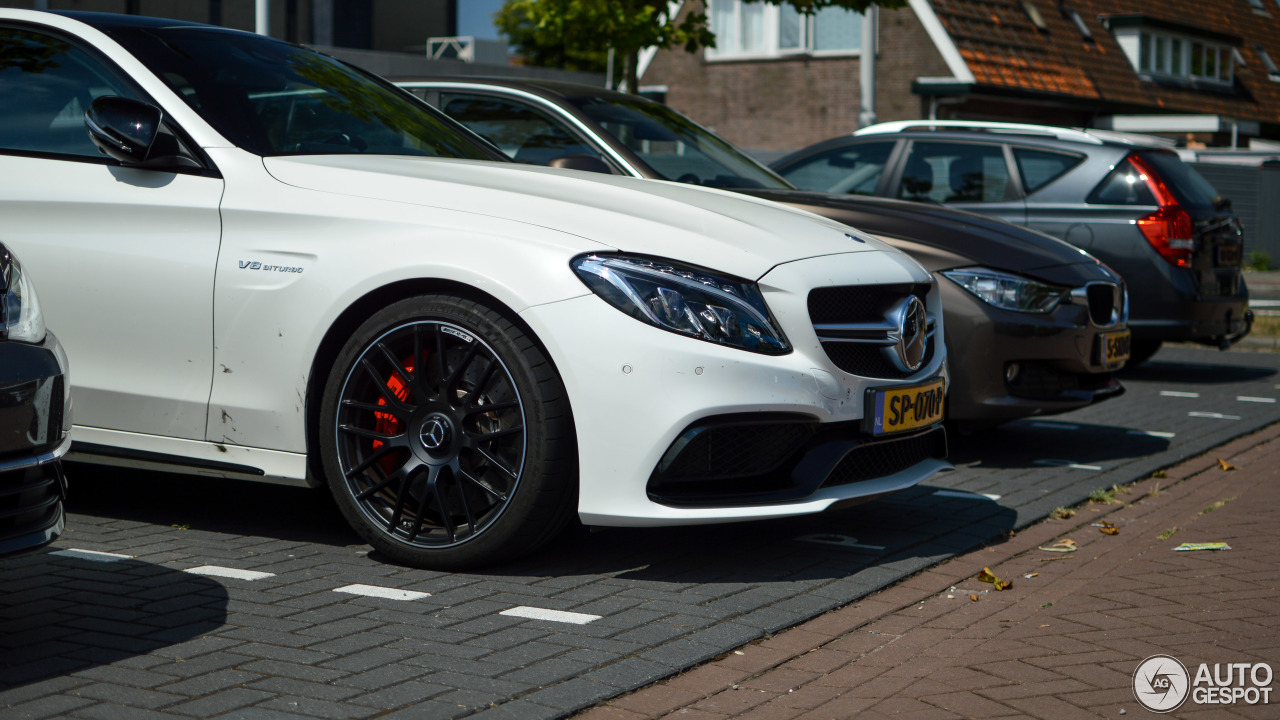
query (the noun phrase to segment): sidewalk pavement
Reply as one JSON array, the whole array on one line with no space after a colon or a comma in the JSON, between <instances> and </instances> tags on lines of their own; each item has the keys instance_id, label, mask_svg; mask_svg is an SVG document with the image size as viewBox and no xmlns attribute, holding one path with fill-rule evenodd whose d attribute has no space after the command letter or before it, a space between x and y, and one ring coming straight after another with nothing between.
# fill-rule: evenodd
<instances>
[{"instance_id":1,"label":"sidewalk pavement","mask_svg":"<svg viewBox=\"0 0 1280 720\"><path fill-rule=\"evenodd\" d=\"M576 720L629 720L673 716L688 720L731 718L774 720L896 717L917 719L1031 717L1058 720L1078 718L1159 717L1138 704L1132 689L1137 664L1154 654L1169 654L1182 662L1194 678L1200 663L1268 663L1278 676L1269 685L1280 689L1280 423L1171 468L1164 477L1143 480L1115 497L1129 505L1086 504L1071 519L1047 519L998 544L950 560L876 594L672 678L581 712ZM1166 718L1280 718L1280 692L1273 692L1269 705L1201 705L1190 697ZM1225 551L1172 552L1182 542L1228 542ZM985 567L1014 586L999 593L976 577ZM1040 549L1065 538L1075 541L1079 551L1059 554ZM1109 536L1092 525L1106 519L1120 530ZM1225 471L1218 457L1237 468Z\"/></svg>"}]
</instances>

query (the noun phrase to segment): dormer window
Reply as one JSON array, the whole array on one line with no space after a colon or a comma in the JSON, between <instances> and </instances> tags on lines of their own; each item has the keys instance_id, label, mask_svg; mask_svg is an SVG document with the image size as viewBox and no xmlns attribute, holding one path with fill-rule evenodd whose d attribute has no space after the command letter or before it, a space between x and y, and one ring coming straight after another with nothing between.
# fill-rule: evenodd
<instances>
[{"instance_id":1,"label":"dormer window","mask_svg":"<svg viewBox=\"0 0 1280 720\"><path fill-rule=\"evenodd\" d=\"M1144 79L1153 80L1159 79L1228 85L1234 82L1235 46L1240 43L1227 36L1209 35L1194 28L1185 28L1174 24L1139 16L1122 16L1110 18L1111 28L1119 44L1133 66Z\"/></svg>"}]
</instances>

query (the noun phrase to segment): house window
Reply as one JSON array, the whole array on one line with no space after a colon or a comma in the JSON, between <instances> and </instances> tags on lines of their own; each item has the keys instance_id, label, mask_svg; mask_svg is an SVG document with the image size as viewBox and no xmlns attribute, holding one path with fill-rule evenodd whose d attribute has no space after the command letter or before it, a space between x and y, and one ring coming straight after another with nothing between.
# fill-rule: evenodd
<instances>
[{"instance_id":1,"label":"house window","mask_svg":"<svg viewBox=\"0 0 1280 720\"><path fill-rule=\"evenodd\" d=\"M1225 44L1215 43L1167 32L1147 29L1127 29L1116 32L1117 40L1136 69L1148 76L1212 82L1226 84L1233 82L1234 59L1233 48Z\"/></svg>"},{"instance_id":2,"label":"house window","mask_svg":"<svg viewBox=\"0 0 1280 720\"><path fill-rule=\"evenodd\" d=\"M1269 75L1269 79L1276 82L1280 82L1280 70L1267 51L1260 45L1255 45L1254 48Z\"/></svg>"},{"instance_id":3,"label":"house window","mask_svg":"<svg viewBox=\"0 0 1280 720\"><path fill-rule=\"evenodd\" d=\"M761 2L745 2L741 0L708 0L709 22L716 37L716 48L707 48L706 55L709 59L765 58L799 54L854 54L861 50L862 14L837 7L822 8L811 15L802 14L789 4L779 6Z\"/></svg>"}]
</instances>

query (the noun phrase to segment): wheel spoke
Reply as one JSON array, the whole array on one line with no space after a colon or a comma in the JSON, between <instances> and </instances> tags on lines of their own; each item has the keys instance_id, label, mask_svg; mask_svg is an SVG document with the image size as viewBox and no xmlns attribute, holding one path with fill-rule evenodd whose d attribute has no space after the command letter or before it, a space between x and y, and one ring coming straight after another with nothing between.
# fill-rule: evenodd
<instances>
[{"instance_id":1,"label":"wheel spoke","mask_svg":"<svg viewBox=\"0 0 1280 720\"><path fill-rule=\"evenodd\" d=\"M344 477L349 480L362 473L378 461L397 449L393 446L384 444L382 447L376 450L354 467L344 473ZM362 496L357 498L362 500L366 498L362 492Z\"/></svg>"},{"instance_id":2,"label":"wheel spoke","mask_svg":"<svg viewBox=\"0 0 1280 720\"><path fill-rule=\"evenodd\" d=\"M490 362L479 380L471 390L472 396L480 398L487 389L489 383L496 373L499 363L495 357Z\"/></svg>"},{"instance_id":3,"label":"wheel spoke","mask_svg":"<svg viewBox=\"0 0 1280 720\"><path fill-rule=\"evenodd\" d=\"M426 371L423 355L422 332L422 324L413 325L412 335L413 345L413 360L415 368L411 384L415 386L418 396L424 398L430 398L430 393L425 383Z\"/></svg>"},{"instance_id":4,"label":"wheel spoke","mask_svg":"<svg viewBox=\"0 0 1280 720\"><path fill-rule=\"evenodd\" d=\"M375 346L391 365L395 372L399 374L403 380L406 388L410 386L412 382L412 377L409 372L404 366L386 346L382 342L378 342Z\"/></svg>"},{"instance_id":5,"label":"wheel spoke","mask_svg":"<svg viewBox=\"0 0 1280 720\"><path fill-rule=\"evenodd\" d=\"M402 419L402 416L407 413L401 408L385 404L381 405L353 400L343 400L341 403L343 407L388 414L398 419Z\"/></svg>"},{"instance_id":6,"label":"wheel spoke","mask_svg":"<svg viewBox=\"0 0 1280 720\"><path fill-rule=\"evenodd\" d=\"M507 495L497 490L487 483L479 479L464 471L460 471L459 475L484 491L502 503L507 501Z\"/></svg>"},{"instance_id":7,"label":"wheel spoke","mask_svg":"<svg viewBox=\"0 0 1280 720\"><path fill-rule=\"evenodd\" d=\"M475 450L489 463L497 468L513 480L517 480L518 476L516 472L508 467L496 457L488 452L486 449L477 447ZM507 498L503 497L504 501Z\"/></svg>"},{"instance_id":8,"label":"wheel spoke","mask_svg":"<svg viewBox=\"0 0 1280 720\"><path fill-rule=\"evenodd\" d=\"M432 495L437 495L437 503L439 503L438 493L436 489L439 481L440 467L429 467L429 473L422 496L416 509L416 517L408 536L408 541L413 542L421 532L425 517L425 512ZM442 521L441 525L446 526L447 522L444 505L441 505L440 509ZM452 532L446 527L448 531L452 540Z\"/></svg>"},{"instance_id":9,"label":"wheel spoke","mask_svg":"<svg viewBox=\"0 0 1280 720\"><path fill-rule=\"evenodd\" d=\"M465 409L464 414L468 416L488 412L495 412L520 406L516 400L506 402L481 405L472 405Z\"/></svg>"},{"instance_id":10,"label":"wheel spoke","mask_svg":"<svg viewBox=\"0 0 1280 720\"><path fill-rule=\"evenodd\" d=\"M485 442L523 431L523 424L510 427L478 435L468 435L469 439L475 443Z\"/></svg>"},{"instance_id":11,"label":"wheel spoke","mask_svg":"<svg viewBox=\"0 0 1280 720\"><path fill-rule=\"evenodd\" d=\"M362 365L373 380L376 388L388 405L394 407L402 413L409 413L409 408L398 398L391 391L386 382L377 371L367 357L362 357L360 361Z\"/></svg>"},{"instance_id":12,"label":"wheel spoke","mask_svg":"<svg viewBox=\"0 0 1280 720\"><path fill-rule=\"evenodd\" d=\"M449 542L455 542L456 539L448 503L441 483L437 474L436 482L429 487L434 493L440 511L441 519L441 525L448 536Z\"/></svg>"},{"instance_id":13,"label":"wheel spoke","mask_svg":"<svg viewBox=\"0 0 1280 720\"><path fill-rule=\"evenodd\" d=\"M469 532L474 535L476 531L476 527L474 515L469 503L466 497L466 493L461 483L456 481L461 470L455 470L453 474L455 480L454 485L462 505L463 510L467 520Z\"/></svg>"},{"instance_id":14,"label":"wheel spoke","mask_svg":"<svg viewBox=\"0 0 1280 720\"><path fill-rule=\"evenodd\" d=\"M477 342L473 341L463 358L459 362L447 379L442 384L442 391L448 400L452 401L456 395L457 387L465 372L478 353L481 345Z\"/></svg>"},{"instance_id":15,"label":"wheel spoke","mask_svg":"<svg viewBox=\"0 0 1280 720\"><path fill-rule=\"evenodd\" d=\"M435 325L437 363L439 382L441 383L439 387L439 396L443 396L446 390L444 383L447 374L447 368L446 359L444 351L444 334L441 330L441 325Z\"/></svg>"},{"instance_id":16,"label":"wheel spoke","mask_svg":"<svg viewBox=\"0 0 1280 720\"><path fill-rule=\"evenodd\" d=\"M376 440L389 444L399 445L404 443L405 434L390 435L347 425L339 425L338 429L349 434L369 439Z\"/></svg>"}]
</instances>

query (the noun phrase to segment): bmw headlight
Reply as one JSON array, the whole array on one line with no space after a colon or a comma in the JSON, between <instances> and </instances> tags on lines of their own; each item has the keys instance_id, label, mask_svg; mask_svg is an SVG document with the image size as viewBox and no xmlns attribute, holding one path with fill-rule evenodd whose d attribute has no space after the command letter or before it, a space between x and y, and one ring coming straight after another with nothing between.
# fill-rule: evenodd
<instances>
[{"instance_id":1,"label":"bmw headlight","mask_svg":"<svg viewBox=\"0 0 1280 720\"><path fill-rule=\"evenodd\" d=\"M575 258L572 268L594 292L613 306L637 319L671 332L749 351L772 355L784 354L790 351L789 345L771 317L757 286L751 282L715 274L703 269L670 261L638 256L593 254Z\"/></svg>"},{"instance_id":2,"label":"bmw headlight","mask_svg":"<svg viewBox=\"0 0 1280 720\"><path fill-rule=\"evenodd\" d=\"M29 277L23 270L16 257L6 251L0 245L0 253L5 253L8 257L0 257L0 267L3 273L3 284L0 288L0 334L10 340L32 343L41 343L47 335L43 317L35 291Z\"/></svg>"},{"instance_id":3,"label":"bmw headlight","mask_svg":"<svg viewBox=\"0 0 1280 720\"><path fill-rule=\"evenodd\" d=\"M942 271L944 275L987 303L1003 309L1033 313L1048 313L1070 294L1068 289L1054 286L1020 276L980 267Z\"/></svg>"}]
</instances>

